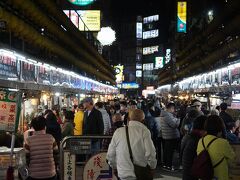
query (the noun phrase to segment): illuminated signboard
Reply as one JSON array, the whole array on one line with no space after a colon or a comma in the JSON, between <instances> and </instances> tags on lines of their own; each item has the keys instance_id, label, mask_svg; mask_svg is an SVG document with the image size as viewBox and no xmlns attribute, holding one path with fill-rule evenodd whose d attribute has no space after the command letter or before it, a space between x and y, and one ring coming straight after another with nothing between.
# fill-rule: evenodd
<instances>
[{"instance_id":1,"label":"illuminated signboard","mask_svg":"<svg viewBox=\"0 0 240 180\"><path fill-rule=\"evenodd\" d=\"M122 83L122 82L124 79L123 72L124 66L122 65L117 65L119 66L114 66L115 71L116 75L115 78L116 76L116 82L118 83Z\"/></svg>"},{"instance_id":2,"label":"illuminated signboard","mask_svg":"<svg viewBox=\"0 0 240 180\"><path fill-rule=\"evenodd\" d=\"M155 57L155 69L163 68L164 64L164 58L162 57Z\"/></svg>"},{"instance_id":3,"label":"illuminated signboard","mask_svg":"<svg viewBox=\"0 0 240 180\"><path fill-rule=\"evenodd\" d=\"M122 89L135 89L139 88L139 84L135 83L122 83Z\"/></svg>"},{"instance_id":4,"label":"illuminated signboard","mask_svg":"<svg viewBox=\"0 0 240 180\"><path fill-rule=\"evenodd\" d=\"M70 19L75 26L81 31L100 31L100 11L98 10L80 10L76 11L72 10L64 10L64 12Z\"/></svg>"},{"instance_id":5,"label":"illuminated signboard","mask_svg":"<svg viewBox=\"0 0 240 180\"><path fill-rule=\"evenodd\" d=\"M143 55L155 54L153 53L158 52L159 48L159 46L153 46L149 47L144 47L143 50Z\"/></svg>"},{"instance_id":6,"label":"illuminated signboard","mask_svg":"<svg viewBox=\"0 0 240 180\"><path fill-rule=\"evenodd\" d=\"M185 2L178 2L177 7L177 32L184 33L186 33L187 27L186 29L187 23L186 25L187 17L187 2L183 1Z\"/></svg>"},{"instance_id":7,"label":"illuminated signboard","mask_svg":"<svg viewBox=\"0 0 240 180\"><path fill-rule=\"evenodd\" d=\"M166 49L165 62L165 64L169 63L171 59L171 49Z\"/></svg>"},{"instance_id":8,"label":"illuminated signboard","mask_svg":"<svg viewBox=\"0 0 240 180\"><path fill-rule=\"evenodd\" d=\"M147 31L143 32L143 39L146 39L155 38L159 36L159 30L157 29L155 30Z\"/></svg>"},{"instance_id":9,"label":"illuminated signboard","mask_svg":"<svg viewBox=\"0 0 240 180\"><path fill-rule=\"evenodd\" d=\"M150 71L154 69L154 63L145 63L147 64L143 64L143 70L146 71Z\"/></svg>"},{"instance_id":10,"label":"illuminated signboard","mask_svg":"<svg viewBox=\"0 0 240 180\"><path fill-rule=\"evenodd\" d=\"M136 25L136 37L140 39L142 39L142 23L137 22Z\"/></svg>"},{"instance_id":11,"label":"illuminated signboard","mask_svg":"<svg viewBox=\"0 0 240 180\"><path fill-rule=\"evenodd\" d=\"M80 6L85 6L93 3L95 1L93 0L68 0L69 2L75 5Z\"/></svg>"},{"instance_id":12,"label":"illuminated signboard","mask_svg":"<svg viewBox=\"0 0 240 180\"><path fill-rule=\"evenodd\" d=\"M159 15L152 15L154 16L145 17L143 20L143 22L144 24L153 22L158 21L159 21Z\"/></svg>"},{"instance_id":13,"label":"illuminated signboard","mask_svg":"<svg viewBox=\"0 0 240 180\"><path fill-rule=\"evenodd\" d=\"M136 70L136 77L142 77L142 70Z\"/></svg>"},{"instance_id":14,"label":"illuminated signboard","mask_svg":"<svg viewBox=\"0 0 240 180\"><path fill-rule=\"evenodd\" d=\"M64 10L63 12L68 16L74 25L78 28L79 28L79 17L76 11L70 10Z\"/></svg>"},{"instance_id":15,"label":"illuminated signboard","mask_svg":"<svg viewBox=\"0 0 240 180\"><path fill-rule=\"evenodd\" d=\"M77 12L79 15L81 19L79 19L79 30L82 31L100 31L100 11L98 10L78 10ZM87 30L86 28L85 26L84 28L84 23L86 27L87 25Z\"/></svg>"},{"instance_id":16,"label":"illuminated signboard","mask_svg":"<svg viewBox=\"0 0 240 180\"><path fill-rule=\"evenodd\" d=\"M140 70L139 69L141 70L142 68L142 64L137 63L136 65L136 69Z\"/></svg>"}]
</instances>

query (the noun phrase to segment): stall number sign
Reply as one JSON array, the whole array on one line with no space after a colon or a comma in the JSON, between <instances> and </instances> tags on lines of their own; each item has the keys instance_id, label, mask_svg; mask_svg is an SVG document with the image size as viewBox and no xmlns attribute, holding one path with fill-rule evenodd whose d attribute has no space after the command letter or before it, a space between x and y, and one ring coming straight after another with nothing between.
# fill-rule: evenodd
<instances>
[{"instance_id":1,"label":"stall number sign","mask_svg":"<svg viewBox=\"0 0 240 180\"><path fill-rule=\"evenodd\" d=\"M106 157L107 153L105 152L97 154L93 156L92 156L86 164L84 168L83 176L83 180L116 180L118 179L114 176L112 168L108 165L106 161Z\"/></svg>"},{"instance_id":2,"label":"stall number sign","mask_svg":"<svg viewBox=\"0 0 240 180\"><path fill-rule=\"evenodd\" d=\"M64 154L64 180L75 180L76 178L76 168L75 164L76 162L76 158L75 154L71 154L69 151L65 151Z\"/></svg>"},{"instance_id":3,"label":"stall number sign","mask_svg":"<svg viewBox=\"0 0 240 180\"><path fill-rule=\"evenodd\" d=\"M78 139L76 140L70 140L70 149L71 153L78 154L90 154L91 152L91 140L82 139Z\"/></svg>"},{"instance_id":4,"label":"stall number sign","mask_svg":"<svg viewBox=\"0 0 240 180\"><path fill-rule=\"evenodd\" d=\"M14 131L16 119L17 119L17 92L13 92L6 90L0 89L0 130L9 131L11 132Z\"/></svg>"}]
</instances>

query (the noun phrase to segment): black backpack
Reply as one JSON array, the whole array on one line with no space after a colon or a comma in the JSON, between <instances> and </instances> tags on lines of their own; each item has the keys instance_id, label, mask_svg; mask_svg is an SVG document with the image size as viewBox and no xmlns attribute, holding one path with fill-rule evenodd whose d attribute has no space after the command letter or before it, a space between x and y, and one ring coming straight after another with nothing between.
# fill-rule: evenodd
<instances>
[{"instance_id":1,"label":"black backpack","mask_svg":"<svg viewBox=\"0 0 240 180\"><path fill-rule=\"evenodd\" d=\"M202 144L204 148L204 150L194 159L191 171L193 177L199 178L203 180L212 180L214 175L214 168L221 164L224 159L223 157L217 164L213 165L209 154L208 151L209 146L216 140L219 138L215 138L209 142L209 143L206 148L204 144L204 138L202 138Z\"/></svg>"}]
</instances>

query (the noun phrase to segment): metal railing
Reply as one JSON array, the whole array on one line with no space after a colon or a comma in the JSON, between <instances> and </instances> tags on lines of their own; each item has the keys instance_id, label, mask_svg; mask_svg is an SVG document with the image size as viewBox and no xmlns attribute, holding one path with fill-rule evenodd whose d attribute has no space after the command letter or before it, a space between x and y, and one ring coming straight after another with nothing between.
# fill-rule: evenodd
<instances>
[{"instance_id":1,"label":"metal railing","mask_svg":"<svg viewBox=\"0 0 240 180\"><path fill-rule=\"evenodd\" d=\"M96 154L96 152L94 153L92 153L92 149L89 151L87 147L88 147L89 143L90 141L91 143L94 141L99 141L101 145L99 146L102 146L103 140L109 140L109 144L112 137L113 136L68 136L63 139L60 144L60 165L59 163L60 169L60 179L63 180L64 180L64 151L66 150L70 150L71 154L80 154L76 152L81 151L81 155L82 153L83 154L90 157L92 155ZM98 150L98 152L104 152L108 149L104 149L104 147L100 147ZM83 165L87 162L86 161L78 163ZM91 148L91 144L89 147Z\"/></svg>"}]
</instances>

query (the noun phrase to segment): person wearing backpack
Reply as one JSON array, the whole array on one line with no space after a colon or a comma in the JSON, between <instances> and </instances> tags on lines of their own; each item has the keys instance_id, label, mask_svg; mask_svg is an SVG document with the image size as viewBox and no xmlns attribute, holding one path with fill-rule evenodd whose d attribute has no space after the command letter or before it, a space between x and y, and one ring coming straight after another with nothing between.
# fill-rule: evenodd
<instances>
[{"instance_id":1,"label":"person wearing backpack","mask_svg":"<svg viewBox=\"0 0 240 180\"><path fill-rule=\"evenodd\" d=\"M205 177L209 177L208 179L200 177L198 178L209 180L228 180L229 178L228 169L228 165L229 161L233 160L235 156L235 154L229 143L226 139L221 138L224 127L223 121L222 120L219 116L215 115L210 115L212 116L209 116L205 124L204 128L207 133L207 135L200 139L198 143L197 152L198 156L193 164L193 168L196 164L203 164L203 166L197 170L197 171L202 173ZM208 166L210 167L206 168L206 164L210 165ZM195 171L196 172L196 168Z\"/></svg>"},{"instance_id":2,"label":"person wearing backpack","mask_svg":"<svg viewBox=\"0 0 240 180\"><path fill-rule=\"evenodd\" d=\"M198 180L198 178L194 178L192 175L190 170L192 166L195 157L196 159L197 155L197 152L196 152L198 144L199 139L204 135L205 135L204 126L207 116L202 115L202 116L197 117L193 122L193 128L190 134L186 134L183 138L181 144L181 153L182 163L183 169L182 180Z\"/></svg>"}]
</instances>

